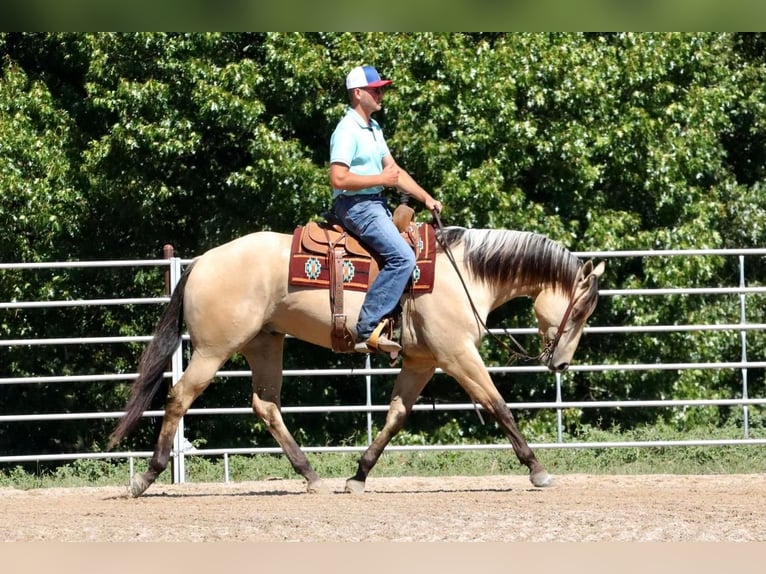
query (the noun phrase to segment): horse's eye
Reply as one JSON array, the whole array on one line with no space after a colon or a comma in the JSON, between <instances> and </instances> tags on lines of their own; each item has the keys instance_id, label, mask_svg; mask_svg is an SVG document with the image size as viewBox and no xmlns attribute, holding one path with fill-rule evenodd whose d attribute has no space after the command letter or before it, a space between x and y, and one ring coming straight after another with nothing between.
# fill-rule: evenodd
<instances>
[{"instance_id":1,"label":"horse's eye","mask_svg":"<svg viewBox=\"0 0 766 574\"><path fill-rule=\"evenodd\" d=\"M570 322L578 323L582 321L585 317L585 313L586 309L582 306L574 308L569 318Z\"/></svg>"}]
</instances>

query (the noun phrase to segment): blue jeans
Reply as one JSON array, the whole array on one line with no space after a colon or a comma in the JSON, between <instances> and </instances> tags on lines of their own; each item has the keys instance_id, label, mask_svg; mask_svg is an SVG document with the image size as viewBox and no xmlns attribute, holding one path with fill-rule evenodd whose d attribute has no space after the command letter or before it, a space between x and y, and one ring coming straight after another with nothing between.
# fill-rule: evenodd
<instances>
[{"instance_id":1,"label":"blue jeans","mask_svg":"<svg viewBox=\"0 0 766 574\"><path fill-rule=\"evenodd\" d=\"M335 201L334 211L345 227L349 231L364 243L366 247L380 258L380 272L369 288L359 315L356 329L358 340L362 341L367 340L379 322L396 308L416 265L416 258L412 249L402 237L393 222L391 213L388 209L384 198L380 196L351 195L353 196L339 196Z\"/></svg>"}]
</instances>

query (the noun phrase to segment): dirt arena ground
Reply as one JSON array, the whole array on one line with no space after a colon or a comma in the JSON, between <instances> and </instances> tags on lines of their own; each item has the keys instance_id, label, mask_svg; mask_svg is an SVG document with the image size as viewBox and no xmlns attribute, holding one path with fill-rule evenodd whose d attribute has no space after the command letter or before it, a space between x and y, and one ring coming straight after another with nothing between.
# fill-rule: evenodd
<instances>
[{"instance_id":1,"label":"dirt arena ground","mask_svg":"<svg viewBox=\"0 0 766 574\"><path fill-rule=\"evenodd\" d=\"M766 542L766 474L750 475L680 476L667 475L633 476L562 475L557 477L554 488L536 489L522 476L423 478L369 478L365 495L343 494L343 479L327 481L333 492L327 495L307 495L302 480L285 480L211 484L154 485L139 499L128 498L124 488L59 488L32 490L0 489L0 531L3 541L108 542L175 541L352 542L370 541L451 542L665 541L686 542L719 541Z\"/></svg>"}]
</instances>

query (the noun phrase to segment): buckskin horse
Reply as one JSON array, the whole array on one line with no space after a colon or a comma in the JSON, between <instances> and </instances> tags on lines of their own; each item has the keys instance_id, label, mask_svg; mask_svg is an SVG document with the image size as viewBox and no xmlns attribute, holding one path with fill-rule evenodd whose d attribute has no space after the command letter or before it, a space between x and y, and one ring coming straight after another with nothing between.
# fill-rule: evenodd
<instances>
[{"instance_id":1,"label":"buckskin horse","mask_svg":"<svg viewBox=\"0 0 766 574\"><path fill-rule=\"evenodd\" d=\"M487 329L484 323L490 311L517 297L534 298L534 310L544 349L537 358L553 372L568 369L586 323L597 305L599 277L604 273L604 263L583 262L558 243L541 234L511 230L440 227L436 230L437 244L433 288L428 292L409 291L401 299L401 368L394 385L385 424L358 461L357 473L346 481L345 492L363 493L368 475L391 440L401 430L415 402L437 368L455 379L471 398L493 416L509 440L520 463L528 467L530 480L536 488L552 484L551 477L518 430L512 413L492 381L478 350ZM110 449L133 430L161 388L167 391L164 370L181 340L184 320L192 343L193 353L183 375L167 394L163 420L148 470L132 477L129 490L134 498L145 492L167 466L178 422L211 381L220 367L235 353L242 353L252 370L252 410L266 425L297 473L306 479L308 492L328 492L281 417L282 353L286 334L329 349L333 346L327 290L290 285L288 281L293 235L258 231L213 248L194 260L182 275L148 345L141 357L124 414L110 437ZM345 311L352 331L365 293L351 290L344 297Z\"/></svg>"}]
</instances>

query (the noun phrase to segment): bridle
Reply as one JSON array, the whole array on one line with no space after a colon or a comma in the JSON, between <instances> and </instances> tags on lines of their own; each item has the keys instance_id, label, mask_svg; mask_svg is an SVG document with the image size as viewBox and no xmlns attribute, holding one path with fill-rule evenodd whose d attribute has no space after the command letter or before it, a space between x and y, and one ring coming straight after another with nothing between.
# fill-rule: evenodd
<instances>
[{"instance_id":1,"label":"bridle","mask_svg":"<svg viewBox=\"0 0 766 574\"><path fill-rule=\"evenodd\" d=\"M572 292L569 303L562 319L558 327L556 334L553 339L547 341L541 353L536 357L541 362L546 364L555 351L567 324L573 308L577 300Z\"/></svg>"},{"instance_id":2,"label":"bridle","mask_svg":"<svg viewBox=\"0 0 766 574\"><path fill-rule=\"evenodd\" d=\"M572 311L577 301L574 292L575 286L570 296L569 302L562 319L557 329L556 335L545 343L543 350L537 356L530 355L526 350L512 335L508 330L504 329L505 333L518 349L513 349L509 344L492 333L483 320L477 310L455 260L449 247L442 239L443 232L438 234L443 250L456 272L470 303L473 314L477 322L485 332L503 347L510 355L509 364L517 360L530 361L539 361L546 364L555 351L567 324ZM438 212L434 209L432 213L440 233L445 231Z\"/></svg>"}]
</instances>

